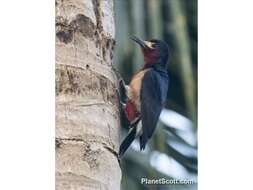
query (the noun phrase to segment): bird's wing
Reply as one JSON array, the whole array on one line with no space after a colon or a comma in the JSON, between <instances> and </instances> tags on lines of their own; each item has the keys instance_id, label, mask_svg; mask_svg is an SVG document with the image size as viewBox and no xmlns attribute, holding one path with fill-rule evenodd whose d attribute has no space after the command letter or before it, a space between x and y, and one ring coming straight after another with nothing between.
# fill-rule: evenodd
<instances>
[{"instance_id":1,"label":"bird's wing","mask_svg":"<svg viewBox=\"0 0 253 190\"><path fill-rule=\"evenodd\" d=\"M141 104L142 129L142 134L140 137L140 149L144 149L146 144L148 140L152 135L155 129L162 109L165 101L166 99L168 87L168 78L167 74L162 74L152 69L147 72L146 72L142 81L140 98Z\"/></svg>"}]
</instances>

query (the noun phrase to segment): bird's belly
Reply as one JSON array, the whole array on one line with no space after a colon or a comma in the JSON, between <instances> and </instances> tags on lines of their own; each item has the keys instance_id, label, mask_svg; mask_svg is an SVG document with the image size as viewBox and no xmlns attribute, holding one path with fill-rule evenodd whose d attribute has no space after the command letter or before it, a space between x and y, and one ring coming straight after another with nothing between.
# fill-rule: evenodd
<instances>
[{"instance_id":1,"label":"bird's belly","mask_svg":"<svg viewBox=\"0 0 253 190\"><path fill-rule=\"evenodd\" d=\"M141 112L140 107L141 107L140 102L140 95L142 79L144 76L144 74L149 70L143 70L139 72L135 75L134 76L131 81L129 85L128 96L129 99L135 104L137 111Z\"/></svg>"}]
</instances>

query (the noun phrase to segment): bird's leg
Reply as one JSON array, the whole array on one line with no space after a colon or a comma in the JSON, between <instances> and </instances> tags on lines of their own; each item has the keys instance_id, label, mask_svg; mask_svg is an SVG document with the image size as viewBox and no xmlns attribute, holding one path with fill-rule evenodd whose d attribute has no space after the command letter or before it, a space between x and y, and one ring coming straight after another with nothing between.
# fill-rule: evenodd
<instances>
[{"instance_id":1,"label":"bird's leg","mask_svg":"<svg viewBox=\"0 0 253 190\"><path fill-rule=\"evenodd\" d=\"M118 77L118 82L116 90L117 92L119 103L119 109L121 114L122 112L121 119L123 122L124 123L128 126L130 126L130 122L126 114L125 110L127 105L128 97L127 98L128 93L127 91L129 88L125 83L123 79L120 75L118 71L117 70L115 71Z\"/></svg>"},{"instance_id":2,"label":"bird's leg","mask_svg":"<svg viewBox=\"0 0 253 190\"><path fill-rule=\"evenodd\" d=\"M119 87L120 101L122 104L126 104L128 98L127 95L128 86L127 86L122 78L119 80L119 85L118 85Z\"/></svg>"},{"instance_id":3,"label":"bird's leg","mask_svg":"<svg viewBox=\"0 0 253 190\"><path fill-rule=\"evenodd\" d=\"M129 128L133 128L139 121L139 115L136 110L135 106L131 100L130 99L132 92L131 88L127 85L125 83L123 79L120 75L118 71L115 68L114 70L118 77L118 87L117 91L119 100L120 109L123 113L123 119L126 123Z\"/></svg>"},{"instance_id":4,"label":"bird's leg","mask_svg":"<svg viewBox=\"0 0 253 190\"><path fill-rule=\"evenodd\" d=\"M127 118L127 116L125 110L127 106L128 97L127 96L127 90L128 88L123 79L121 78L119 81L119 86L118 84L119 88L119 99L121 110L123 110L124 113Z\"/></svg>"},{"instance_id":5,"label":"bird's leg","mask_svg":"<svg viewBox=\"0 0 253 190\"><path fill-rule=\"evenodd\" d=\"M116 76L118 80L117 86L116 88L120 102L121 103L125 104L126 102L127 97L126 86L127 86L124 81L119 71L114 67L112 67L113 70L116 75Z\"/></svg>"}]
</instances>

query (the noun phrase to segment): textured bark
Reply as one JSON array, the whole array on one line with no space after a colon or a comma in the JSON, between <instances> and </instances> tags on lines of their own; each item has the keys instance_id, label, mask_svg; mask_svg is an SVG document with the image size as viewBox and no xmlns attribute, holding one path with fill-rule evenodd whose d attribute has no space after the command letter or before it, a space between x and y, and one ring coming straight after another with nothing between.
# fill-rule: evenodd
<instances>
[{"instance_id":1,"label":"textured bark","mask_svg":"<svg viewBox=\"0 0 253 190\"><path fill-rule=\"evenodd\" d=\"M112 68L112 61L114 42L114 35L113 0L56 0L56 190L63 190L71 189L76 190L92 190L99 189L120 190L121 171L117 160L116 153L119 147L119 134L120 126L117 93L117 80Z\"/></svg>"}]
</instances>

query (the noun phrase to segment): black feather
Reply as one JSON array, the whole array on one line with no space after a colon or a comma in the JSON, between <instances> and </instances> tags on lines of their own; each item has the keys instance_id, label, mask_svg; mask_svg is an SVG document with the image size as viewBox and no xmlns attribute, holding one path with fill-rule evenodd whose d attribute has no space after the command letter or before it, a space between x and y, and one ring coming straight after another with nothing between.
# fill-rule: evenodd
<instances>
[{"instance_id":1,"label":"black feather","mask_svg":"<svg viewBox=\"0 0 253 190\"><path fill-rule=\"evenodd\" d=\"M124 154L134 140L136 136L136 127L133 127L130 131L129 133L122 143L121 142L119 153L119 159L121 159Z\"/></svg>"},{"instance_id":2,"label":"black feather","mask_svg":"<svg viewBox=\"0 0 253 190\"><path fill-rule=\"evenodd\" d=\"M140 150L144 149L147 142L154 132L162 109L166 100L168 85L169 82L167 73L161 70L158 70L154 68L152 68L146 72L142 81L141 92L140 100L141 102L141 107L142 127L143 133L140 137Z\"/></svg>"}]
</instances>

